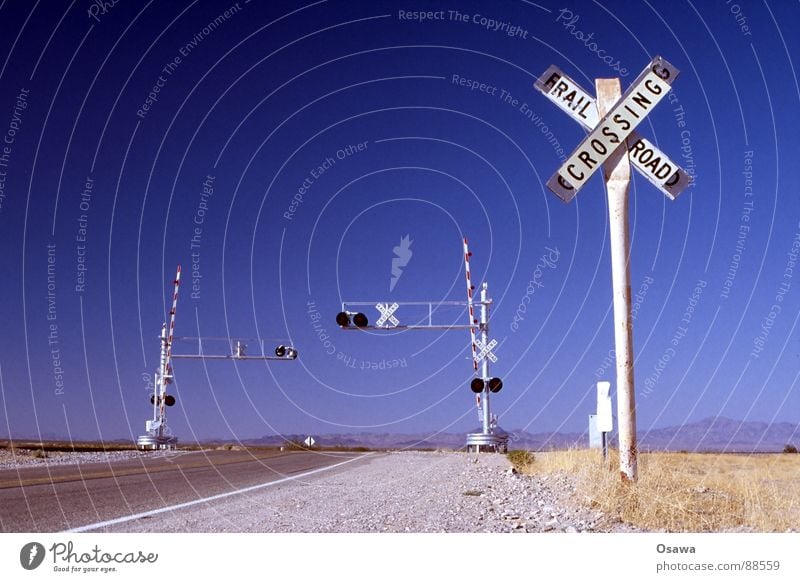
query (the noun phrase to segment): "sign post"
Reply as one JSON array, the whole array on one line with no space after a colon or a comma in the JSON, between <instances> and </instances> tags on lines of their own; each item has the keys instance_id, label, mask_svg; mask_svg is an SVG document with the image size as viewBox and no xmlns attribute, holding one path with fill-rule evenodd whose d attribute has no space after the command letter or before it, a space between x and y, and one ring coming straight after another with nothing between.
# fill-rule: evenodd
<instances>
[{"instance_id":1,"label":"sign post","mask_svg":"<svg viewBox=\"0 0 800 582\"><path fill-rule=\"evenodd\" d=\"M618 436L620 459L620 472L624 479L635 480L637 476L636 416L635 411L631 298L629 250L629 225L628 221L629 189L631 175L628 154L624 148L618 148L604 164L603 169L608 201L612 278L617 383L617 398L619 425ZM598 113L605 116L621 96L621 87L619 79L596 79Z\"/></svg>"},{"instance_id":2,"label":"sign post","mask_svg":"<svg viewBox=\"0 0 800 582\"><path fill-rule=\"evenodd\" d=\"M660 56L656 55L623 95L619 79L596 79L596 102L573 81L552 65L535 84L536 88L590 131L572 154L549 180L547 186L565 202L569 202L602 165L607 194L611 256L617 383L617 401L619 428L620 474L623 480L634 482L638 475L634 387L633 348L629 251L630 243L628 216L631 158L635 167L672 200L688 185L690 179L686 173L648 142L635 133L635 129L667 94L679 71Z\"/></svg>"}]
</instances>

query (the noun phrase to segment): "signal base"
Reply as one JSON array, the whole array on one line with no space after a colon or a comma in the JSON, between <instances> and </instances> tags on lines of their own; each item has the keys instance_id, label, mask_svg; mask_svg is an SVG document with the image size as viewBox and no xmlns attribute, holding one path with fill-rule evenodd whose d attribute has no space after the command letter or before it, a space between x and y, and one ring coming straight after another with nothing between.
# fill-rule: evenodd
<instances>
[{"instance_id":1,"label":"signal base","mask_svg":"<svg viewBox=\"0 0 800 582\"><path fill-rule=\"evenodd\" d=\"M178 439L175 435L163 436L156 436L149 434L139 436L136 443L138 449L143 450L173 450L177 448Z\"/></svg>"},{"instance_id":2,"label":"signal base","mask_svg":"<svg viewBox=\"0 0 800 582\"><path fill-rule=\"evenodd\" d=\"M506 435L479 433L467 433L466 446L467 452L492 452L505 454L508 450L508 436Z\"/></svg>"}]
</instances>

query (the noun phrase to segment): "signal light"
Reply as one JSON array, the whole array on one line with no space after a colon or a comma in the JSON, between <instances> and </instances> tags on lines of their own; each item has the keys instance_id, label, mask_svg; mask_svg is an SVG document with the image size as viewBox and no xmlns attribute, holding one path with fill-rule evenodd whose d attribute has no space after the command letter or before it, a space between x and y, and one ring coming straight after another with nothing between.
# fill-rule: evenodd
<instances>
[{"instance_id":1,"label":"signal light","mask_svg":"<svg viewBox=\"0 0 800 582\"><path fill-rule=\"evenodd\" d=\"M477 394L483 392L485 385L484 380L480 378L474 378L471 383L470 387L473 392Z\"/></svg>"},{"instance_id":2,"label":"signal light","mask_svg":"<svg viewBox=\"0 0 800 582\"><path fill-rule=\"evenodd\" d=\"M298 354L297 350L292 347L282 346L284 345L280 345L275 348L275 353L277 357L291 359L296 359Z\"/></svg>"},{"instance_id":3,"label":"signal light","mask_svg":"<svg viewBox=\"0 0 800 582\"><path fill-rule=\"evenodd\" d=\"M177 402L174 396L167 394L164 398L164 404L167 406L172 406ZM150 399L150 404L155 404L156 398L156 394L151 394ZM160 404L160 397L158 399Z\"/></svg>"},{"instance_id":4,"label":"signal light","mask_svg":"<svg viewBox=\"0 0 800 582\"><path fill-rule=\"evenodd\" d=\"M481 378L474 378L471 382L470 387L473 392L477 394L483 392L487 385L490 392L497 393L502 389L503 383L501 379L496 377L493 377L486 382Z\"/></svg>"},{"instance_id":5,"label":"signal light","mask_svg":"<svg viewBox=\"0 0 800 582\"><path fill-rule=\"evenodd\" d=\"M356 327L368 327L368 318L362 313L355 313L343 311L337 314L336 319L336 324L343 328L350 326L351 320L351 314L352 316L352 321Z\"/></svg>"},{"instance_id":6,"label":"signal light","mask_svg":"<svg viewBox=\"0 0 800 582\"><path fill-rule=\"evenodd\" d=\"M288 347L283 345L280 345L275 348L275 353L277 357L282 358L292 359L296 359L298 354L297 350L292 347Z\"/></svg>"}]
</instances>

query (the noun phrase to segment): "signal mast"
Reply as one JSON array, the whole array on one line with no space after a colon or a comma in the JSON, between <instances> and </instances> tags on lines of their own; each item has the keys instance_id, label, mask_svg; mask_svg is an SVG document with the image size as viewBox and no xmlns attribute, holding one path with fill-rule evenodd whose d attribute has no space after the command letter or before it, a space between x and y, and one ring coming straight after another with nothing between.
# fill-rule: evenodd
<instances>
[{"instance_id":1,"label":"signal mast","mask_svg":"<svg viewBox=\"0 0 800 582\"><path fill-rule=\"evenodd\" d=\"M180 282L181 268L178 264L175 280L172 306L170 312L169 329L166 323L162 324L160 339L161 348L159 366L154 378L154 392L150 398L153 409L153 418L146 421L146 434L139 436L137 440L137 447L143 450L174 449L177 445L178 439L168 428L165 409L174 405L176 401L175 397L167 392L167 386L173 382L172 359L284 360L295 360L299 354L294 347L281 344L276 347L273 356L264 354L263 341L231 338L223 338L231 344L230 354L207 354L203 352L203 341L221 338L179 337L174 336L176 309ZM172 349L174 340L196 340L200 346L197 354L173 354ZM257 341L261 347L260 355L250 356L246 354L248 342Z\"/></svg>"},{"instance_id":2,"label":"signal mast","mask_svg":"<svg viewBox=\"0 0 800 582\"><path fill-rule=\"evenodd\" d=\"M468 301L414 302L343 302L341 311L336 315L336 322L343 330L372 330L383 331L406 330L470 330L472 361L475 378L471 381L470 388L475 395L482 427L481 432L467 434L466 442L467 452L507 452L508 436L499 432L497 428L497 416L491 413L490 395L499 392L503 386L501 378L489 376L489 363L497 363L497 357L492 351L497 345L497 340L489 339L489 312L492 300L488 295L488 282L481 283L480 298L476 303L473 296L475 288L471 281L469 261L472 254L468 248L468 240L463 238L463 247ZM441 306L462 306L467 308L469 324L438 324L433 322L433 313ZM401 325L395 314L402 306L427 307L427 318L418 323ZM374 325L370 325L367 317L359 308L374 306L380 314ZM475 317L475 304L479 305L479 318ZM480 338L476 337L476 332L480 332Z\"/></svg>"}]
</instances>

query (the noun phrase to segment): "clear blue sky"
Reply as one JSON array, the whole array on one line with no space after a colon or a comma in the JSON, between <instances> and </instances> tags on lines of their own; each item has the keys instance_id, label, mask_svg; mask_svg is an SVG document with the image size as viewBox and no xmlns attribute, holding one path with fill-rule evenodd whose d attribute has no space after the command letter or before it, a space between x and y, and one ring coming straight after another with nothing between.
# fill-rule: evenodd
<instances>
[{"instance_id":1,"label":"clear blue sky","mask_svg":"<svg viewBox=\"0 0 800 582\"><path fill-rule=\"evenodd\" d=\"M798 422L800 266L794 264L800 217L798 196L800 7L790 2L343 2L240 2L90 4L4 2L0 10L0 253L0 368L2 383L1 433L82 438L136 438L151 414L146 379L157 369L159 327L166 317L176 264L184 266L176 334L276 338L294 343L301 355L294 363L175 362L177 405L170 410L169 423L179 438L247 438L276 433L467 431L477 426L466 331L369 335L339 331L333 322L341 300L462 300L465 296L460 237L471 239L473 280L488 280L493 298L492 329L505 388L493 401L503 428L533 431L583 430L594 405L594 382L614 379L608 220L602 180L596 175L568 206L543 186L585 132L531 86L552 63L590 90L595 78L620 76L625 88L657 53L681 70L670 95L638 129L696 177L693 185L672 203L637 173L631 186L632 286L636 298L635 343L639 429L683 423L717 415L749 420ZM409 234L412 254L391 290L393 249ZM443 320L465 322L463 311L441 312Z\"/></svg>"}]
</instances>

